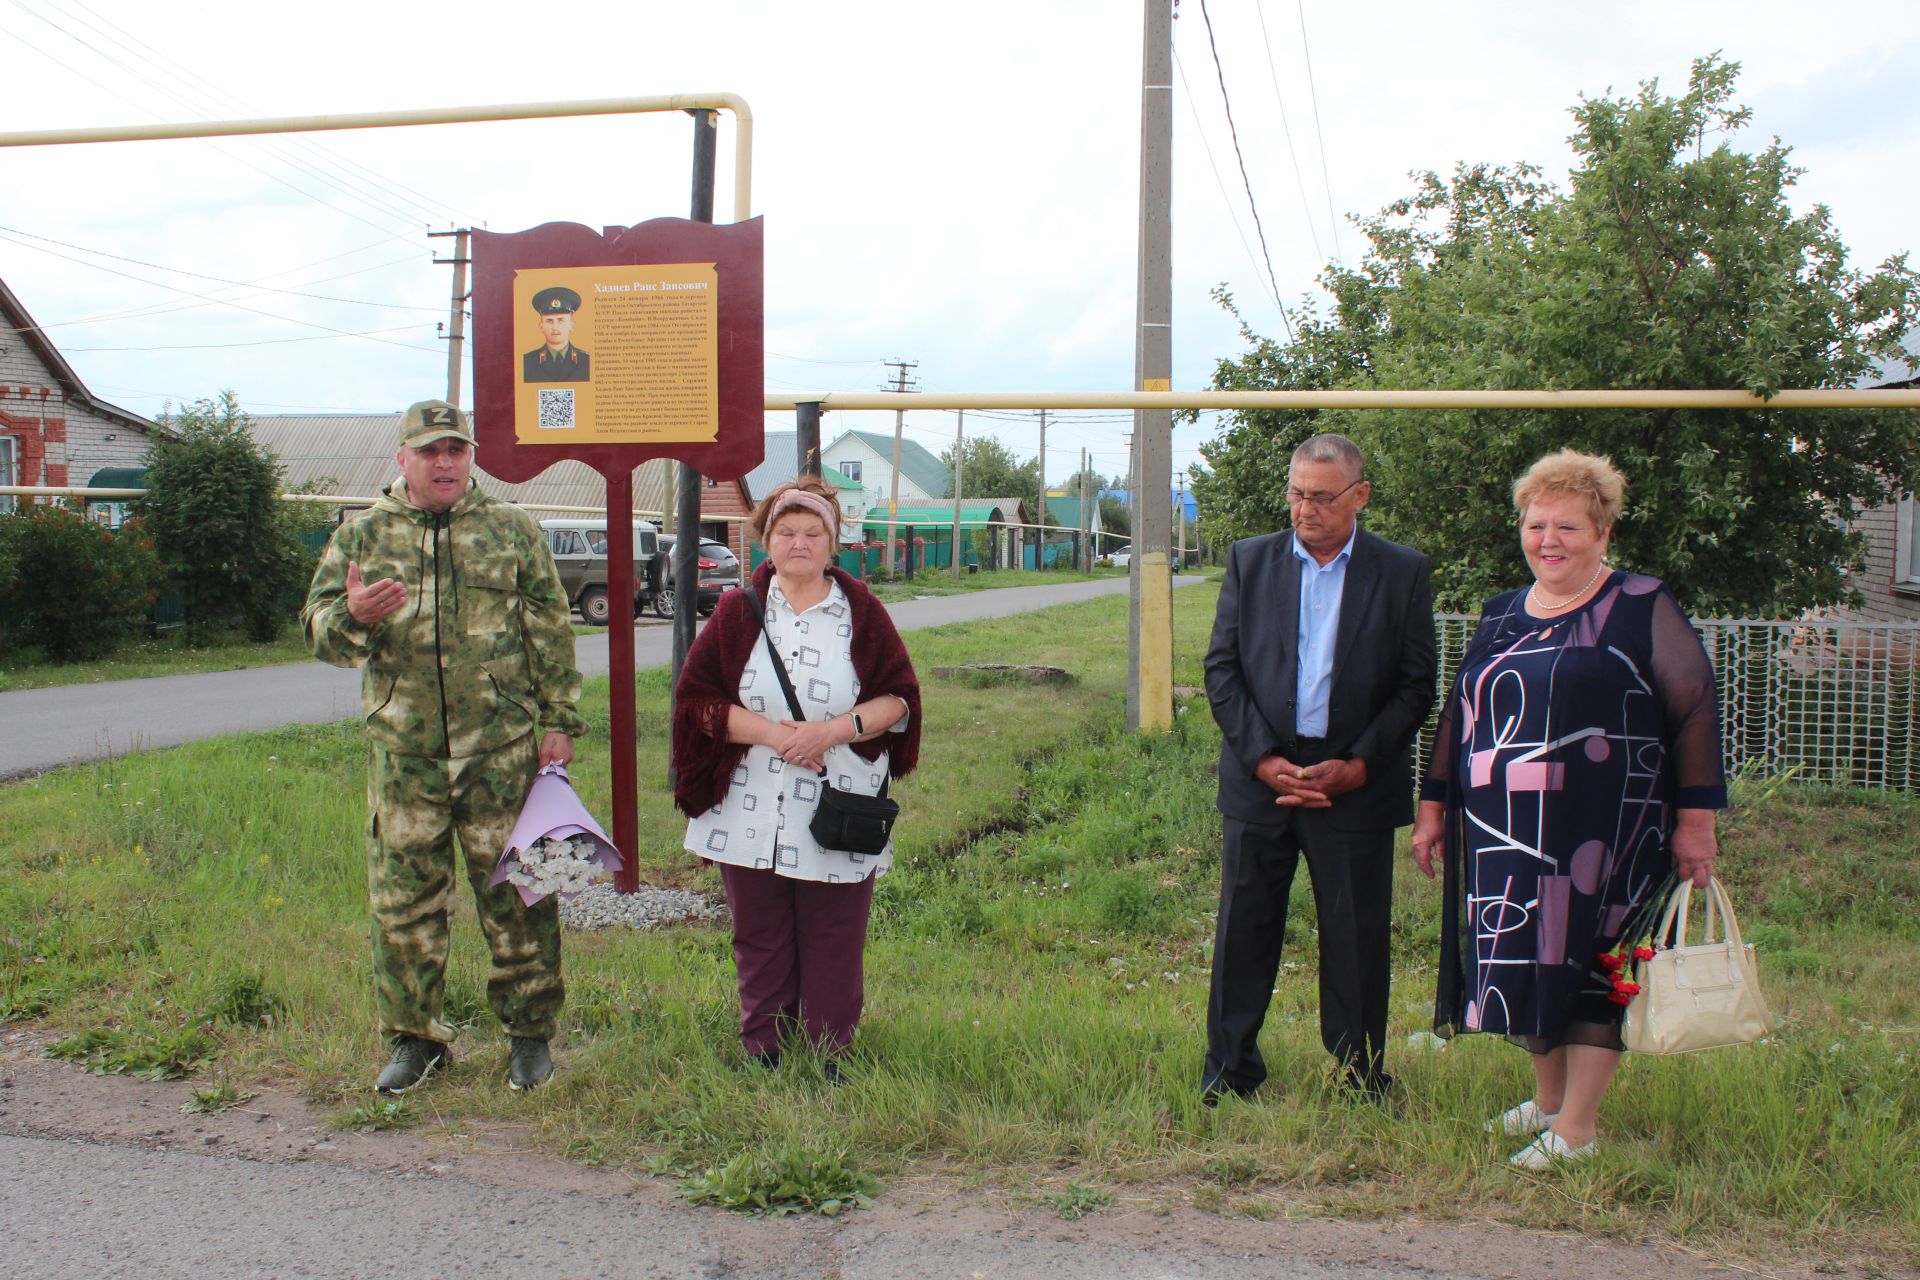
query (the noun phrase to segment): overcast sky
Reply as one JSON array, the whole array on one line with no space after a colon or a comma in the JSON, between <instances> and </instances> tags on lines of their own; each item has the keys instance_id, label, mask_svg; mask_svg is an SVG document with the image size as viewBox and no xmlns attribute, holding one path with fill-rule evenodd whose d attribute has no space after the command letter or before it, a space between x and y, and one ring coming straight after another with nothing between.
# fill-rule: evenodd
<instances>
[{"instance_id":1,"label":"overcast sky","mask_svg":"<svg viewBox=\"0 0 1920 1280\"><path fill-rule=\"evenodd\" d=\"M967 4L706 0L698 5L592 0L547 7L350 0L310 8L212 0L193 6L94 0L11 0L0 7L1 130L721 91L742 95L756 115L753 212L767 219L767 387L776 390L878 389L902 358L925 390L1116 390L1132 386L1141 16L1134 0L980 0ZM389 411L444 390L450 270L431 261L452 245L424 233L468 225L508 232L554 220L601 226L688 213L691 123L665 115L237 139L33 148L0 152L0 275L99 396L143 414L231 387L252 412ZM1738 96L1755 110L1745 147L1782 137L1806 171L1795 205L1827 204L1858 265L1871 266L1913 244L1920 155L1920 49L1909 0L1563 3L1210 0L1207 8L1278 293L1291 303L1310 292L1323 263L1363 247L1348 215L1369 213L1410 190L1408 171L1527 159L1564 179L1571 107L1581 94L1628 93L1649 77L1682 91L1691 59L1718 50L1744 66ZM1280 329L1198 0L1183 0L1175 27L1174 388L1199 389L1240 338L1208 293L1224 282L1258 331ZM1128 414L1071 415L1049 430L1048 476L1065 478L1086 446L1100 472L1124 471ZM936 452L952 443L953 414L910 414L908 432ZM1030 421L968 417L1028 457L1037 443ZM730 217L733 129L722 126L718 216ZM891 414L831 414L824 429L891 429ZM1176 433L1176 466L1216 429L1210 419Z\"/></svg>"}]
</instances>

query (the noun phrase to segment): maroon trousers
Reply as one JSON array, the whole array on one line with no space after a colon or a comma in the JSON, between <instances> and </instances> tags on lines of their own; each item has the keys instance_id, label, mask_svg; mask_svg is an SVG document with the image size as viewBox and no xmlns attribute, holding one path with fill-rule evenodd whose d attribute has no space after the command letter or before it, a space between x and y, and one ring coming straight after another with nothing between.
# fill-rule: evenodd
<instances>
[{"instance_id":1,"label":"maroon trousers","mask_svg":"<svg viewBox=\"0 0 1920 1280\"><path fill-rule=\"evenodd\" d=\"M853 883L828 883L787 878L769 870L720 864L733 924L733 948L742 1007L742 1042L747 1053L778 1052L781 1021L798 1024L809 1040L831 1055L849 1044L864 1008L864 950L875 878Z\"/></svg>"}]
</instances>

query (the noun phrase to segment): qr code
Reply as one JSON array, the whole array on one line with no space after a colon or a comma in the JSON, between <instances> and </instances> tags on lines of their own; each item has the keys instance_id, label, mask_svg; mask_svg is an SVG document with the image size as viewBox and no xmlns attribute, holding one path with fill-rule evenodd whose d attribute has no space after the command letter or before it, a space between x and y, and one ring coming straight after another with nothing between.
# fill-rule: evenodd
<instances>
[{"instance_id":1,"label":"qr code","mask_svg":"<svg viewBox=\"0 0 1920 1280\"><path fill-rule=\"evenodd\" d=\"M571 429L576 426L575 411L575 391L569 388L539 390L539 409L538 426L543 429Z\"/></svg>"}]
</instances>

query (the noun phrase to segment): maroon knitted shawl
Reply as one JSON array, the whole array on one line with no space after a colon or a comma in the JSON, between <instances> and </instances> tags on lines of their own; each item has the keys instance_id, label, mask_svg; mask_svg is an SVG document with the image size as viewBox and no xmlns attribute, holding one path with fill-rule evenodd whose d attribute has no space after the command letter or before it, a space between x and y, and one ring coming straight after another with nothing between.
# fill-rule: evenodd
<instances>
[{"instance_id":1,"label":"maroon knitted shawl","mask_svg":"<svg viewBox=\"0 0 1920 1280\"><path fill-rule=\"evenodd\" d=\"M762 627L747 591L737 590L724 593L713 615L690 648L676 686L671 750L675 773L674 798L677 807L691 818L717 805L726 792L733 768L748 753L748 745L727 742L728 708L743 705L738 695L739 679L755 645L761 643ZM852 614L852 661L861 684L862 700L882 694L903 697L910 711L906 730L851 744L852 751L870 761L887 751L892 778L905 777L917 764L922 720L919 684L909 656L885 608L861 582L834 566L826 570L848 599ZM774 573L770 561L755 571L752 583L764 601Z\"/></svg>"}]
</instances>

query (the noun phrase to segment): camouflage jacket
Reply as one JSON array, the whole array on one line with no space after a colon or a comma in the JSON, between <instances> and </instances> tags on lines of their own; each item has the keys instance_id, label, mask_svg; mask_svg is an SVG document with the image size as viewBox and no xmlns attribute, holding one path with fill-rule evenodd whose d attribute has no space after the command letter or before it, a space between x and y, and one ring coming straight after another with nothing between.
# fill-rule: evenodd
<instances>
[{"instance_id":1,"label":"camouflage jacket","mask_svg":"<svg viewBox=\"0 0 1920 1280\"><path fill-rule=\"evenodd\" d=\"M535 730L581 736L588 727L575 708L582 682L575 663L569 607L541 529L524 513L473 488L448 512L439 516L406 502L404 480L398 478L372 509L340 526L321 557L301 618L315 658L337 665L363 667L362 708L369 736L390 751L415 756L464 757L495 750ZM357 562L366 585L391 576L406 585L404 607L372 626L360 625L348 612L345 589L348 561Z\"/></svg>"}]
</instances>

